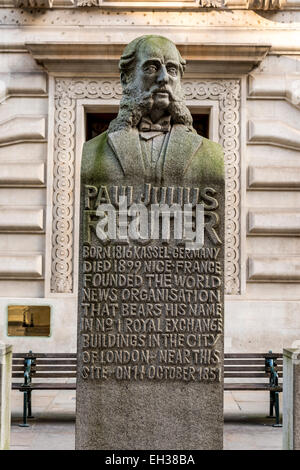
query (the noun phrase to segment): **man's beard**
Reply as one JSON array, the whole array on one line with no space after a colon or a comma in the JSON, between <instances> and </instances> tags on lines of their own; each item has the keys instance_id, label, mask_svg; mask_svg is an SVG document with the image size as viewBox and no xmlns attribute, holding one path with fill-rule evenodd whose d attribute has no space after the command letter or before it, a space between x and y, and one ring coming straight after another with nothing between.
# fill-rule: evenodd
<instances>
[{"instance_id":1,"label":"man's beard","mask_svg":"<svg viewBox=\"0 0 300 470\"><path fill-rule=\"evenodd\" d=\"M178 93L176 96L168 85L162 87L154 86L148 91L139 91L133 82L132 84L124 88L123 96L121 100L118 116L109 124L108 133L114 132L123 129L128 129L137 127L142 117L150 114L154 103L153 95L157 92L166 92L169 96L169 104L165 110L165 114L171 116L172 122L174 124L182 124L186 126L191 130L193 129L193 122L191 114L189 110L186 106L183 100L183 93Z\"/></svg>"}]
</instances>

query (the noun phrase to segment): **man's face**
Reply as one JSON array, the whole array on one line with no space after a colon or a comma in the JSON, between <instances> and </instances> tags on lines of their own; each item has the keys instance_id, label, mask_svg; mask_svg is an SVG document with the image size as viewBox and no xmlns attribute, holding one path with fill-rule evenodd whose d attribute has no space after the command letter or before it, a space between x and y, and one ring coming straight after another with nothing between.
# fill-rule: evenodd
<instances>
[{"instance_id":1,"label":"man's face","mask_svg":"<svg viewBox=\"0 0 300 470\"><path fill-rule=\"evenodd\" d=\"M176 47L170 42L163 38L150 38L144 42L138 50L136 67L134 77L134 82L141 92L151 91L153 100L153 108L164 110L169 106L171 100L177 96L181 88L181 82L180 65Z\"/></svg>"}]
</instances>

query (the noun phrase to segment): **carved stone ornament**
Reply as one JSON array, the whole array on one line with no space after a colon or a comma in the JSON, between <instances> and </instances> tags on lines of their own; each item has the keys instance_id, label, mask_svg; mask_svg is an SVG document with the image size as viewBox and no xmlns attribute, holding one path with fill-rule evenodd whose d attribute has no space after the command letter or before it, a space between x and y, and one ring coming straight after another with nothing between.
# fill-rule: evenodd
<instances>
[{"instance_id":1,"label":"carved stone ornament","mask_svg":"<svg viewBox=\"0 0 300 470\"><path fill-rule=\"evenodd\" d=\"M53 6L53 0L15 0L15 6L18 8L52 8Z\"/></svg>"},{"instance_id":2,"label":"carved stone ornament","mask_svg":"<svg viewBox=\"0 0 300 470\"><path fill-rule=\"evenodd\" d=\"M283 9L286 5L286 0L225 0L224 6L229 9L237 9L258 10L272 10Z\"/></svg>"},{"instance_id":3,"label":"carved stone ornament","mask_svg":"<svg viewBox=\"0 0 300 470\"><path fill-rule=\"evenodd\" d=\"M79 79L55 78L55 125L53 183L53 208L51 293L72 293L74 288L73 273L74 229L74 211L75 157L75 125L76 115L75 111L77 99L86 99L99 100L99 106L102 100L115 100L117 105L122 95L121 83L116 79ZM225 241L225 289L227 294L239 294L240 290L240 186L239 182L240 168L240 79L213 79L194 80L184 79L183 86L186 100L194 100L200 102L207 99L219 102L219 142L224 149L226 174Z\"/></svg>"},{"instance_id":4,"label":"carved stone ornament","mask_svg":"<svg viewBox=\"0 0 300 470\"><path fill-rule=\"evenodd\" d=\"M286 7L287 0L194 0L187 3L185 7L186 9L198 7L201 8L228 9L257 10L264 10L285 9ZM136 8L140 9L141 5L136 2L127 1L103 3L101 0L63 0L56 4L54 0L13 0L15 8L55 8L56 5L76 8L77 7L95 7L102 8L107 5L111 8L119 8L119 7L135 9ZM158 5L157 1L150 2L145 2L145 7L150 8L157 9ZM181 1L171 3L171 8L180 9L182 5Z\"/></svg>"},{"instance_id":5,"label":"carved stone ornament","mask_svg":"<svg viewBox=\"0 0 300 470\"><path fill-rule=\"evenodd\" d=\"M222 6L222 0L200 0L199 2L199 6L205 8L221 8Z\"/></svg>"},{"instance_id":6,"label":"carved stone ornament","mask_svg":"<svg viewBox=\"0 0 300 470\"><path fill-rule=\"evenodd\" d=\"M281 9L284 5L286 3L285 0L249 0L249 2L248 9L259 10L266 10Z\"/></svg>"},{"instance_id":7,"label":"carved stone ornament","mask_svg":"<svg viewBox=\"0 0 300 470\"><path fill-rule=\"evenodd\" d=\"M77 2L77 6L80 7L88 7L99 6L99 1L97 0L78 0Z\"/></svg>"}]
</instances>

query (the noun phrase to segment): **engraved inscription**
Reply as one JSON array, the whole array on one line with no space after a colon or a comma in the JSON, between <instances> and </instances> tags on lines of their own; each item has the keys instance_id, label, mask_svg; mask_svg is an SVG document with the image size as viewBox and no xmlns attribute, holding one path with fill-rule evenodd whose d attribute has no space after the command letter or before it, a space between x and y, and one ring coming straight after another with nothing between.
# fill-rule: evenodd
<instances>
[{"instance_id":1,"label":"engraved inscription","mask_svg":"<svg viewBox=\"0 0 300 470\"><path fill-rule=\"evenodd\" d=\"M135 194L132 187L103 187L84 186L84 224L82 250L82 286L80 298L80 322L81 348L80 373L83 380L153 381L220 382L222 373L223 291L223 280L222 245L219 235L218 194L215 188L200 188L154 187L146 184L142 191ZM97 225L96 212L99 204L110 204L117 208L120 193L129 197L130 203L143 201L147 205L151 203L175 203L181 206L185 203L203 204L205 217L204 244L201 249L189 249L180 241L147 240L143 246L127 240L121 243L119 239L104 242L97 237Z\"/></svg>"}]
</instances>

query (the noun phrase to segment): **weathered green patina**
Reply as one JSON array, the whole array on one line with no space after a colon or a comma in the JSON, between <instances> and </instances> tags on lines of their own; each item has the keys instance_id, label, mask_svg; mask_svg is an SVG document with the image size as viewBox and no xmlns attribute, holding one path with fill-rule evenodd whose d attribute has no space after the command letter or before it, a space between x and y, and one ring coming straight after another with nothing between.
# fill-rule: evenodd
<instances>
[{"instance_id":1,"label":"weathered green patina","mask_svg":"<svg viewBox=\"0 0 300 470\"><path fill-rule=\"evenodd\" d=\"M208 181L219 183L223 182L224 176L223 151L220 145L198 135L192 126L192 117L184 102L181 86L181 78L184 71L185 62L181 57L175 45L167 39L159 36L144 36L135 40L126 47L120 61L121 79L124 94L121 102L118 116L110 125L109 130L84 144L81 177L83 182L89 184L105 184L130 181L134 178L135 183L152 182L147 162L141 148L138 125L143 116L149 116L153 123L157 122L163 116L171 115L171 127L163 163L160 183L164 185L181 183L198 184Z\"/></svg>"}]
</instances>

